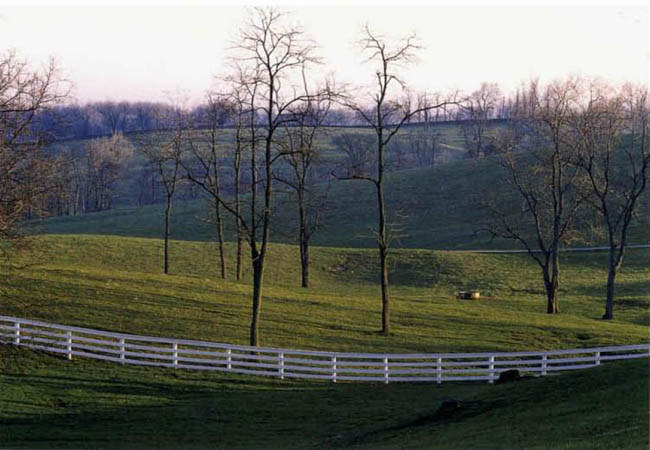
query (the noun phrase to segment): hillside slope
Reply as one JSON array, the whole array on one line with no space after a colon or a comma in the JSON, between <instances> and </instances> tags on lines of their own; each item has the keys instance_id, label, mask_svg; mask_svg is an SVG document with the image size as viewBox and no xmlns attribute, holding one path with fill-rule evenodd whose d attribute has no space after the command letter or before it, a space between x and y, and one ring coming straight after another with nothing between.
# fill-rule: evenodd
<instances>
[{"instance_id":1,"label":"hillside slope","mask_svg":"<svg viewBox=\"0 0 650 450\"><path fill-rule=\"evenodd\" d=\"M315 248L312 257L312 287L301 289L297 247L278 244L271 246L265 283L261 322L261 344L271 346L345 351L426 352L536 350L647 342L650 313L647 281L650 276L650 250L631 250L619 277L614 321L600 321L604 306L606 253L563 255L559 315L545 314L545 298L538 267L524 255L501 255L409 250L394 251L391 262L393 335L387 339L376 332L380 327L381 298L376 278L376 251L360 249ZM67 324L141 334L247 344L251 293L249 263L242 282L217 279L218 265L214 244L173 240L171 244L171 276L161 274L162 242L151 239L68 235L38 237L32 255L19 262L21 267L5 275L0 313ZM461 301L455 298L457 290L479 288L484 296L480 301ZM232 268L233 246L229 244L229 262Z\"/></svg>"},{"instance_id":2,"label":"hillside slope","mask_svg":"<svg viewBox=\"0 0 650 450\"><path fill-rule=\"evenodd\" d=\"M486 232L478 232L488 220L487 211L479 206L487 193L497 191L503 184L503 175L494 159L487 158L480 160L464 160L424 169L402 170L389 175L387 179L386 196L390 220L395 231L394 247L440 249L519 248L514 242L491 238ZM329 197L331 205L322 214L322 227L314 236L314 245L340 247L371 247L376 246L372 231L376 224L376 201L373 187L368 182L350 181L338 181L333 184ZM30 223L32 231L40 233L96 234L160 238L164 225L162 204L139 207L127 207L73 217L59 217ZM205 200L176 202L172 216L172 239L210 241L214 239L215 233L211 220L212 208ZM273 212L272 237L273 242L292 243L297 239L297 212L292 202L280 195ZM647 222L650 215L650 191L642 200L639 217L643 222L633 222L630 233L630 243L650 243L650 227ZM499 200L516 211L518 200L503 195ZM232 220L228 217L228 240L234 240ZM586 243L592 245L602 242L602 238ZM585 244L584 240L571 245Z\"/></svg>"}]
</instances>

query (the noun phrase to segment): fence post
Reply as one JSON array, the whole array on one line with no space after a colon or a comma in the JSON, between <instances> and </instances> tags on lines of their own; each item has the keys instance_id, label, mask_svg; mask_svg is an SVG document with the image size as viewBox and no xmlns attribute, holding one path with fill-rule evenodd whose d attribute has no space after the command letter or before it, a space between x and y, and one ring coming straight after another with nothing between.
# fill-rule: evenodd
<instances>
[{"instance_id":1,"label":"fence post","mask_svg":"<svg viewBox=\"0 0 650 450\"><path fill-rule=\"evenodd\" d=\"M541 374L542 376L546 376L547 374L547 363L548 357L546 353L545 352L542 356L542 362L541 366L542 370Z\"/></svg>"},{"instance_id":2,"label":"fence post","mask_svg":"<svg viewBox=\"0 0 650 450\"><path fill-rule=\"evenodd\" d=\"M16 345L20 345L20 323L18 322L16 322L15 327L15 333L14 344Z\"/></svg>"},{"instance_id":3,"label":"fence post","mask_svg":"<svg viewBox=\"0 0 650 450\"><path fill-rule=\"evenodd\" d=\"M337 381L337 359L335 356L331 358L332 368L332 380L335 384Z\"/></svg>"},{"instance_id":4,"label":"fence post","mask_svg":"<svg viewBox=\"0 0 650 450\"><path fill-rule=\"evenodd\" d=\"M383 360L384 368L384 383L387 384L388 384L389 380L389 373L388 358L384 358Z\"/></svg>"},{"instance_id":5,"label":"fence post","mask_svg":"<svg viewBox=\"0 0 650 450\"><path fill-rule=\"evenodd\" d=\"M490 355L488 363L489 371L489 384L493 384L494 382L494 363L495 357Z\"/></svg>"},{"instance_id":6,"label":"fence post","mask_svg":"<svg viewBox=\"0 0 650 450\"><path fill-rule=\"evenodd\" d=\"M597 351L595 357L595 365L597 366L601 364L601 352L599 351Z\"/></svg>"},{"instance_id":7,"label":"fence post","mask_svg":"<svg viewBox=\"0 0 650 450\"><path fill-rule=\"evenodd\" d=\"M67 333L67 358L68 360L72 360L72 333L73 332L69 331Z\"/></svg>"},{"instance_id":8,"label":"fence post","mask_svg":"<svg viewBox=\"0 0 650 450\"><path fill-rule=\"evenodd\" d=\"M120 360L121 364L125 364L125 340L124 338L120 338L119 342L120 352Z\"/></svg>"},{"instance_id":9,"label":"fence post","mask_svg":"<svg viewBox=\"0 0 650 450\"><path fill-rule=\"evenodd\" d=\"M282 380L284 380L284 353L279 353L279 371L278 369L279 374L279 378Z\"/></svg>"},{"instance_id":10,"label":"fence post","mask_svg":"<svg viewBox=\"0 0 650 450\"><path fill-rule=\"evenodd\" d=\"M177 369L178 363L178 345L175 341L172 346L173 350L173 365L175 369Z\"/></svg>"},{"instance_id":11,"label":"fence post","mask_svg":"<svg viewBox=\"0 0 650 450\"><path fill-rule=\"evenodd\" d=\"M437 384L441 384L442 382L442 357L438 357L437 360L436 378Z\"/></svg>"},{"instance_id":12,"label":"fence post","mask_svg":"<svg viewBox=\"0 0 650 450\"><path fill-rule=\"evenodd\" d=\"M231 348L227 348L227 370L230 371L232 370L232 358L231 354L232 354Z\"/></svg>"}]
</instances>

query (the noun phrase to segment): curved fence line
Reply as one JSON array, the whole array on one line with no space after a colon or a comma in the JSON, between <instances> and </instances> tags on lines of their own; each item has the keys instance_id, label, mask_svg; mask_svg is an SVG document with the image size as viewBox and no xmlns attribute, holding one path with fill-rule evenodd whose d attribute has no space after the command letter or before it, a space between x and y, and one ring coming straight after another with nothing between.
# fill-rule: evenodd
<instances>
[{"instance_id":1,"label":"curved fence line","mask_svg":"<svg viewBox=\"0 0 650 450\"><path fill-rule=\"evenodd\" d=\"M429 382L480 381L493 383L502 371L516 369L523 374L544 376L552 372L581 369L597 366L606 361L650 357L650 344L631 345L549 351L470 353L430 353L413 354L407 353L350 353L244 346L202 341L165 338L117 333L5 316L0 316L0 341L26 347L62 354L71 359L76 356L126 364L224 372L283 378L319 379L332 381L411 382Z\"/></svg>"}]
</instances>

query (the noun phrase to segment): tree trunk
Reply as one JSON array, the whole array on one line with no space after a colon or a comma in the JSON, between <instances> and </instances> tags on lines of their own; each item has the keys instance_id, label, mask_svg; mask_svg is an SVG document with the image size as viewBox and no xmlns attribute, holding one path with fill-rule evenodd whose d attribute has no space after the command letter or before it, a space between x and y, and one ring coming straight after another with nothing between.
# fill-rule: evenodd
<instances>
[{"instance_id":1,"label":"tree trunk","mask_svg":"<svg viewBox=\"0 0 650 450\"><path fill-rule=\"evenodd\" d=\"M236 280L239 281L241 280L242 270L242 243L241 230L238 224L237 237L237 244L236 267Z\"/></svg>"},{"instance_id":2,"label":"tree trunk","mask_svg":"<svg viewBox=\"0 0 650 450\"><path fill-rule=\"evenodd\" d=\"M623 248L620 249L617 255L617 250L615 245L610 245L609 258L607 283L606 294L606 305L605 314L601 317L605 320L609 320L613 319L613 304L615 293L615 280L618 270L622 264L623 254Z\"/></svg>"},{"instance_id":3,"label":"tree trunk","mask_svg":"<svg viewBox=\"0 0 650 450\"><path fill-rule=\"evenodd\" d=\"M388 287L388 251L386 231L385 204L382 177L377 184L377 190L379 217L379 234L378 238L379 244L380 270L380 280L382 295L382 334L386 335L390 335L390 301Z\"/></svg>"},{"instance_id":4,"label":"tree trunk","mask_svg":"<svg viewBox=\"0 0 650 450\"><path fill-rule=\"evenodd\" d=\"M221 274L221 278L226 280L226 264L224 250L223 227L223 223L221 215L221 210L220 203L215 198L215 215L216 235L219 251Z\"/></svg>"},{"instance_id":5,"label":"tree trunk","mask_svg":"<svg viewBox=\"0 0 650 450\"><path fill-rule=\"evenodd\" d=\"M615 286L616 268L610 264L608 270L607 286L606 297L606 304L605 313L602 318L606 320L610 320L613 319L613 302L615 291Z\"/></svg>"},{"instance_id":6,"label":"tree trunk","mask_svg":"<svg viewBox=\"0 0 650 450\"><path fill-rule=\"evenodd\" d=\"M301 268L301 285L304 289L309 287L309 237L301 232L300 246Z\"/></svg>"},{"instance_id":7,"label":"tree trunk","mask_svg":"<svg viewBox=\"0 0 650 450\"><path fill-rule=\"evenodd\" d=\"M236 259L236 280L240 282L242 273L242 226L239 219L240 213L240 173L239 160L240 156L238 152L236 156L235 173L235 206L236 216L235 220L236 224L237 244Z\"/></svg>"},{"instance_id":8,"label":"tree trunk","mask_svg":"<svg viewBox=\"0 0 650 450\"><path fill-rule=\"evenodd\" d=\"M558 304L557 289L557 284L552 282L548 282L550 283L545 283L547 300L547 314L554 314L559 312Z\"/></svg>"},{"instance_id":9,"label":"tree trunk","mask_svg":"<svg viewBox=\"0 0 650 450\"><path fill-rule=\"evenodd\" d=\"M386 335L390 335L390 307L388 287L388 267L387 249L384 245L380 245L379 249L380 253L381 284L382 294L382 334Z\"/></svg>"},{"instance_id":10,"label":"tree trunk","mask_svg":"<svg viewBox=\"0 0 650 450\"><path fill-rule=\"evenodd\" d=\"M558 286L559 288L559 263L558 252L556 251L551 254L549 264L544 269L544 282L546 291L547 303L547 313L552 314L559 313Z\"/></svg>"},{"instance_id":11,"label":"tree trunk","mask_svg":"<svg viewBox=\"0 0 650 450\"><path fill-rule=\"evenodd\" d=\"M170 225L170 217L172 204L172 200L171 196L167 196L167 204L165 212L165 220L164 243L164 273L167 274L169 273L169 247Z\"/></svg>"},{"instance_id":12,"label":"tree trunk","mask_svg":"<svg viewBox=\"0 0 650 450\"><path fill-rule=\"evenodd\" d=\"M250 346L259 346L259 328L260 314L262 302L262 293L263 277L264 261L263 256L253 249L251 252L253 273L253 296L252 313L250 331Z\"/></svg>"},{"instance_id":13,"label":"tree trunk","mask_svg":"<svg viewBox=\"0 0 650 450\"><path fill-rule=\"evenodd\" d=\"M253 303L250 333L250 346L259 346L259 324L261 311L264 264L270 233L271 202L272 196L272 151L273 135L270 129L265 139L265 155L264 162L265 166L264 211L262 217L262 229L261 244L259 252L253 242L251 242L251 252L253 271ZM269 95L267 118L268 125L273 123L273 95ZM274 88L273 79L272 77L269 87L269 92L274 93ZM255 153L253 148L252 153L252 163L251 167L253 171L255 167L254 158ZM252 210L252 214L255 214L254 196L253 195ZM256 239L253 233L251 240ZM253 189L255 189L255 183L253 183Z\"/></svg>"},{"instance_id":14,"label":"tree trunk","mask_svg":"<svg viewBox=\"0 0 650 450\"><path fill-rule=\"evenodd\" d=\"M304 208L304 201L302 192L298 191L299 211L299 219L300 223L299 238L300 251L301 269L301 286L304 288L308 288L309 282L309 237L307 229L305 209Z\"/></svg>"}]
</instances>

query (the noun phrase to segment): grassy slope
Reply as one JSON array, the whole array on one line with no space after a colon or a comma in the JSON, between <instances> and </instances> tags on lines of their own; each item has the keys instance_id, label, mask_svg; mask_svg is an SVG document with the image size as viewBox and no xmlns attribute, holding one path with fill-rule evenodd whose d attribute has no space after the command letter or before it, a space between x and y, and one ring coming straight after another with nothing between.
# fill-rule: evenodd
<instances>
[{"instance_id":1,"label":"grassy slope","mask_svg":"<svg viewBox=\"0 0 650 450\"><path fill-rule=\"evenodd\" d=\"M94 361L75 360L70 362L60 358L22 349L0 346L0 448L122 448L309 449L350 448L372 450L401 448L408 449L562 449L583 450L648 449L648 360L619 362L579 372L503 385L398 385L296 382L161 369L138 368ZM451 415L441 418L433 415L443 400L450 397L461 401L461 407Z\"/></svg>"},{"instance_id":2,"label":"grassy slope","mask_svg":"<svg viewBox=\"0 0 650 450\"><path fill-rule=\"evenodd\" d=\"M115 366L94 361L66 361L50 356L0 347L0 447L131 448L409 448L644 449L648 447L648 361L617 363L589 371L495 387L476 385L432 386L387 386L293 382ZM266 345L355 351L437 351L546 349L648 341L650 314L647 281L650 275L650 251L630 251L620 276L615 322L602 323L605 254L563 255L562 314L552 317L545 314L538 268L522 255L479 255L421 250L398 250L393 253L391 275L395 334L388 339L377 335L380 301L374 273L375 251L359 249L317 248L313 255L313 286L308 291L298 288L297 248L280 245L272 247L262 317L262 341ZM128 332L246 343L250 292L248 283L216 280L217 265L214 245L198 242L172 242L172 276L160 275L161 245L158 240L74 235L40 237L28 263L1 280L6 295L0 305L0 313ZM389 202L410 211L404 222L408 236L399 243L403 247L468 248L493 245L473 233L481 214L469 207L472 193L498 183L489 160L401 172L392 176ZM372 247L368 231L374 216L372 193L364 184L340 183L332 190L337 206L315 242L325 245ZM160 207L147 207L45 221L45 232L158 237L162 222ZM177 204L174 230L177 240L210 240L213 232L203 220L200 203ZM463 400L463 408L443 421L431 416L445 396ZM476 303L454 300L456 290L477 287L488 297ZM638 227L634 232L635 242L648 242L649 230ZM290 224L289 211L275 223ZM277 235L277 240L288 242L290 237Z\"/></svg>"},{"instance_id":3,"label":"grassy slope","mask_svg":"<svg viewBox=\"0 0 650 450\"><path fill-rule=\"evenodd\" d=\"M165 132L131 132L124 136L131 141L136 151L127 162L119 184L115 185L114 198L114 204L118 206L138 205L139 188L138 182L142 175L142 170L146 163L147 159L139 150L141 145L148 141L152 143L161 142L164 138ZM420 134L435 133L438 137L440 144L436 160L442 163L453 160L461 159L465 153L462 131L459 125L455 123L439 123L431 125L427 128L418 124L404 126L393 141L403 147L408 146L408 140L404 141L411 133ZM318 138L317 143L320 154L320 162L332 167L342 160L343 152L337 149L333 142L334 137L343 134L360 134L372 136L374 132L369 128L361 128L349 127L341 128L335 127L322 129ZM83 156L92 139L71 139L52 144L48 149L54 154L65 150L79 157ZM232 167L233 148L235 137L233 128L227 128L222 130L218 139L222 154L224 167ZM414 156L410 155L410 166L415 165ZM501 126L495 123L495 127ZM161 196L165 195L160 191Z\"/></svg>"},{"instance_id":4,"label":"grassy slope","mask_svg":"<svg viewBox=\"0 0 650 450\"><path fill-rule=\"evenodd\" d=\"M467 160L448 163L434 168L405 170L389 175L386 196L389 212L396 214L400 237L393 243L395 247L443 249L517 248L513 242L496 240L492 241L486 233L475 233L485 224L486 212L477 207L477 197L504 183L494 160L487 158L479 161ZM330 196L332 203L330 211L323 215L323 228L314 237L314 244L338 247L372 247L376 245L371 231L376 221L376 203L373 188L369 183L354 181L334 182ZM85 233L159 238L163 233L163 208L160 204L142 207L128 207L80 216L52 218L33 225L37 231L49 233ZM175 203L172 222L172 237L181 240L214 240L214 229L206 219L206 212L211 211L202 200ZM277 242L294 243L296 234L286 230L295 229L296 213L292 204L286 201L279 203L275 209L272 238ZM630 243L650 243L650 227L636 224L631 229ZM642 202L641 217L649 218L650 190Z\"/></svg>"},{"instance_id":5,"label":"grassy slope","mask_svg":"<svg viewBox=\"0 0 650 450\"><path fill-rule=\"evenodd\" d=\"M538 268L524 255L493 255L401 249L393 254L391 269L394 335L388 339L376 334L380 321L380 296L375 280L375 254L374 250L318 248L313 252L311 289L300 289L296 247L273 245L269 258L261 325L263 345L348 351L394 351L529 350L646 342L650 317L647 281L650 274L650 250L631 250L619 278L619 293L613 322L602 322L605 253L563 255L562 315L547 316ZM237 343L247 343L250 302L249 265L242 283L215 279L218 265L213 243L172 241L172 276L160 275L162 245L159 240L92 236L43 236L36 239L41 255L35 249L32 263L9 274L4 285L8 296L0 306L0 313L44 319L62 323L143 334L182 337ZM480 288L486 298L478 302L459 301L453 296L459 289Z\"/></svg>"}]
</instances>

